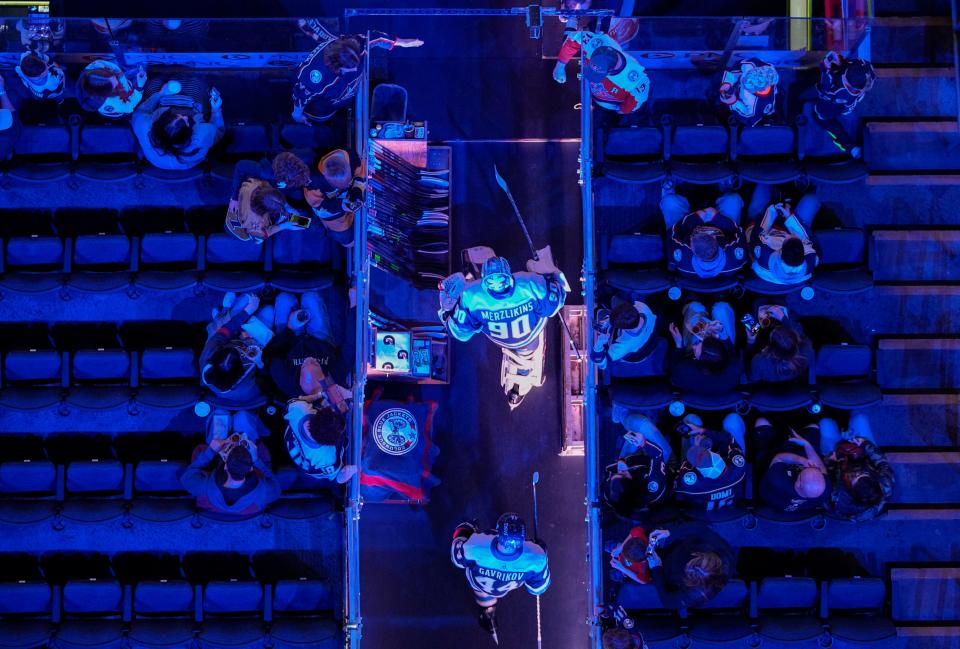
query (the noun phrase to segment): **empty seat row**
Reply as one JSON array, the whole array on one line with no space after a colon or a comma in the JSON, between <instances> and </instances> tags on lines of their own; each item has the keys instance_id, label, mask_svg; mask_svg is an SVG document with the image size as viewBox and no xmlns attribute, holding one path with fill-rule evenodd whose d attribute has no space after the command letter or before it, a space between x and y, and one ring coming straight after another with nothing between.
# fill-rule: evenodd
<instances>
[{"instance_id":1,"label":"empty seat row","mask_svg":"<svg viewBox=\"0 0 960 649\"><path fill-rule=\"evenodd\" d=\"M811 280L808 284L785 285L772 284L754 276L747 263L740 276L713 281L682 278L668 272L664 240L661 235L644 233L611 235L601 234L599 267L602 281L612 289L633 296L642 296L663 292L675 287L693 292L712 293L742 289L765 295L783 295L809 288L831 294L854 294L870 289L873 285L873 276L868 266L866 239L862 230L857 228L835 228L814 231L813 238L820 260Z\"/></svg>"},{"instance_id":2,"label":"empty seat row","mask_svg":"<svg viewBox=\"0 0 960 649\"><path fill-rule=\"evenodd\" d=\"M808 368L807 383L759 384L743 384L729 392L709 394L678 390L669 384L666 364L667 340L659 339L657 346L651 354L639 362L613 361L604 374L604 381L609 384L611 397L614 402L628 408L643 410L656 410L664 408L674 402L679 402L686 407L703 410L726 410L736 408L743 411L753 408L767 412L782 412L806 408L818 411L821 405L846 410L869 407L882 399L881 391L873 380L873 355L870 346L853 344L824 344L817 350L815 362Z\"/></svg>"},{"instance_id":3,"label":"empty seat row","mask_svg":"<svg viewBox=\"0 0 960 649\"><path fill-rule=\"evenodd\" d=\"M142 238L118 234L92 234L63 239L55 236L32 235L7 239L0 251L0 291L35 294L59 291L62 298L70 295L71 290L93 292L125 291L132 300L138 298L141 291L170 291L201 285L214 290L249 291L269 285L279 290L294 291L317 290L331 286L330 262L340 258L322 232L284 233L261 246L243 242L225 233L198 236L188 233L146 233Z\"/></svg>"},{"instance_id":4,"label":"empty seat row","mask_svg":"<svg viewBox=\"0 0 960 649\"><path fill-rule=\"evenodd\" d=\"M836 579L819 583L814 579L802 577L772 577L748 584L738 579L731 580L721 592L701 608L682 610L677 614L663 607L654 585L625 584L620 591L618 601L634 618L647 643L667 642L683 636L694 643L734 643L742 640L748 646L757 646L760 638L777 643L806 643L818 639L823 647L836 640L864 643L876 642L895 636L896 628L886 614L886 584L879 578Z\"/></svg>"},{"instance_id":5,"label":"empty seat row","mask_svg":"<svg viewBox=\"0 0 960 649\"><path fill-rule=\"evenodd\" d=\"M254 575L250 569L225 572L221 577L188 580L182 571L150 571L141 578L120 580L109 568L86 572L82 563L90 557L65 555L62 559L78 561L81 565L54 577L20 574L17 580L0 581L0 643L6 647L56 646L61 647L154 647L219 646L334 647L343 645L337 615L339 586L311 573L306 566L300 574L288 571ZM204 556L200 560L217 562L217 556ZM162 555L154 560L166 563Z\"/></svg>"},{"instance_id":6,"label":"empty seat row","mask_svg":"<svg viewBox=\"0 0 960 649\"><path fill-rule=\"evenodd\" d=\"M600 176L630 183L646 183L660 181L669 176L677 180L700 184L713 184L736 176L749 181L774 184L792 181L804 177L827 183L853 182L868 176L868 171L863 161L852 159L837 148L824 130L804 117L798 118L796 125L780 125L774 124L748 128L715 124L679 125L669 115L662 117L660 127L640 126L607 129L597 135Z\"/></svg>"}]
</instances>

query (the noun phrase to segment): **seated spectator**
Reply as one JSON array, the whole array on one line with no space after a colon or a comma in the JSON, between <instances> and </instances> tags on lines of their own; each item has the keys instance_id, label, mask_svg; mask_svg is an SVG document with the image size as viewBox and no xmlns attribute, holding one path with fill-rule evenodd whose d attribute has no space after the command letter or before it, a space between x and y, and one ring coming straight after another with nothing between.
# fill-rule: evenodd
<instances>
[{"instance_id":1,"label":"seated spectator","mask_svg":"<svg viewBox=\"0 0 960 649\"><path fill-rule=\"evenodd\" d=\"M246 517L258 514L281 495L279 485L269 467L269 453L260 440L268 431L254 413L246 411L230 414L225 411L217 411L207 419L207 443L199 445L194 451L193 460L180 477L185 489L195 496L199 507L227 517Z\"/></svg>"},{"instance_id":2,"label":"seated spectator","mask_svg":"<svg viewBox=\"0 0 960 649\"><path fill-rule=\"evenodd\" d=\"M878 448L868 420L861 412L851 415L847 431L841 431L834 420L825 418L820 421L821 447L832 488L831 509L838 516L851 521L864 521L877 517L894 493L894 473L884 454Z\"/></svg>"},{"instance_id":3,"label":"seated spectator","mask_svg":"<svg viewBox=\"0 0 960 649\"><path fill-rule=\"evenodd\" d=\"M612 35L585 30L569 32L558 56L553 73L554 80L561 84L566 82L566 64L580 53L580 48L584 48L584 69L582 73L589 80L591 94L597 105L624 115L634 113L645 103L649 95L650 81L643 67L636 58L625 51Z\"/></svg>"},{"instance_id":4,"label":"seated spectator","mask_svg":"<svg viewBox=\"0 0 960 649\"><path fill-rule=\"evenodd\" d=\"M735 389L740 384L742 369L739 355L736 349L736 329L734 311L727 302L716 302L709 311L701 302L690 302L683 308L683 333L673 322L668 326L674 343L671 353L670 366L671 383L682 390L700 394L723 394Z\"/></svg>"},{"instance_id":5,"label":"seated spectator","mask_svg":"<svg viewBox=\"0 0 960 649\"><path fill-rule=\"evenodd\" d=\"M46 54L38 51L28 51L23 53L15 70L24 86L34 98L42 100L61 100L65 89L66 76L61 67Z\"/></svg>"},{"instance_id":6,"label":"seated spectator","mask_svg":"<svg viewBox=\"0 0 960 649\"><path fill-rule=\"evenodd\" d=\"M745 261L743 233L739 225L743 204L742 198L735 192L727 192L718 198L716 208L712 207L692 212L687 198L676 193L672 181L664 184L660 207L669 236L670 266L683 276L696 277L707 279L735 275L743 266Z\"/></svg>"},{"instance_id":7,"label":"seated spectator","mask_svg":"<svg viewBox=\"0 0 960 649\"><path fill-rule=\"evenodd\" d=\"M724 72L721 81L719 96L721 103L729 107L732 116L742 125L746 127L755 126L775 112L779 78L776 67L757 58L742 59L734 68Z\"/></svg>"},{"instance_id":8,"label":"seated spectator","mask_svg":"<svg viewBox=\"0 0 960 649\"><path fill-rule=\"evenodd\" d=\"M346 413L330 405L322 389L319 393L302 396L289 402L285 418L288 424L284 434L284 443L292 461L310 477L345 483L356 473L356 466L343 463L346 444ZM339 400L339 404L345 404L345 400Z\"/></svg>"},{"instance_id":9,"label":"seated spectator","mask_svg":"<svg viewBox=\"0 0 960 649\"><path fill-rule=\"evenodd\" d=\"M747 359L749 380L753 382L782 382L807 379L809 375L809 369L813 361L813 348L799 324L788 317L787 308L780 305L758 305L756 321L760 324L760 331L755 335L747 331Z\"/></svg>"},{"instance_id":10,"label":"seated spectator","mask_svg":"<svg viewBox=\"0 0 960 649\"><path fill-rule=\"evenodd\" d=\"M632 303L622 302L618 304L609 312L599 311L598 316L602 321L598 323L599 330L591 357L600 369L606 368L608 363L623 360L629 362L640 362L650 354L655 346L657 339L652 337L656 321L656 317L644 302L636 301Z\"/></svg>"},{"instance_id":11,"label":"seated spectator","mask_svg":"<svg viewBox=\"0 0 960 649\"><path fill-rule=\"evenodd\" d=\"M138 68L134 81L129 78L117 64L105 59L99 59L86 66L78 78L76 93L82 109L92 112L98 112L103 118L118 119L131 115L141 100L147 79L147 75L143 65Z\"/></svg>"},{"instance_id":12,"label":"seated spectator","mask_svg":"<svg viewBox=\"0 0 960 649\"><path fill-rule=\"evenodd\" d=\"M746 229L746 237L753 261L752 270L762 280L779 285L801 284L809 280L819 260L810 235L815 217L821 204L814 193L808 193L799 201L795 211L787 201L769 205L772 191L769 185L757 185L753 195L748 213L751 223Z\"/></svg>"},{"instance_id":13,"label":"seated spectator","mask_svg":"<svg viewBox=\"0 0 960 649\"><path fill-rule=\"evenodd\" d=\"M0 162L5 162L11 157L16 143L21 133L21 125L17 113L16 108L10 100L5 88L4 79L0 75Z\"/></svg>"},{"instance_id":14,"label":"seated spectator","mask_svg":"<svg viewBox=\"0 0 960 649\"><path fill-rule=\"evenodd\" d=\"M364 61L369 49L379 47L391 50L395 47L407 48L423 46L423 40L391 37L379 32L372 32L372 38L368 44L366 34L344 35L331 39L321 39L321 43L312 51L298 69L296 81L293 88L293 119L299 122L324 122L333 117L337 111L352 102L359 86L359 79L363 71Z\"/></svg>"},{"instance_id":15,"label":"seated spectator","mask_svg":"<svg viewBox=\"0 0 960 649\"><path fill-rule=\"evenodd\" d=\"M601 637L602 649L643 649L647 646L643 639L642 635L637 630L617 627L613 628L608 628L603 631Z\"/></svg>"},{"instance_id":16,"label":"seated spectator","mask_svg":"<svg viewBox=\"0 0 960 649\"><path fill-rule=\"evenodd\" d=\"M616 418L626 429L617 463L607 468L604 486L606 500L617 514L627 519L635 519L643 512L665 499L667 484L667 471L672 452L669 442L658 429L653 421L641 413L626 411L615 404Z\"/></svg>"},{"instance_id":17,"label":"seated spectator","mask_svg":"<svg viewBox=\"0 0 960 649\"><path fill-rule=\"evenodd\" d=\"M208 327L208 338L200 356L201 382L218 396L240 404L256 401L262 394L256 382L256 370L263 367L262 355L264 347L273 335L274 315L272 306L260 307L259 297L254 294L246 294L238 297L233 293L227 293L224 297L222 310L214 315L214 321Z\"/></svg>"},{"instance_id":18,"label":"seated spectator","mask_svg":"<svg viewBox=\"0 0 960 649\"><path fill-rule=\"evenodd\" d=\"M852 114L858 104L872 87L877 77L871 62L856 58L847 58L831 50L820 63L821 75L817 85L818 99L814 106L813 115L816 121L823 126L835 143L842 151L849 152L853 158L860 158L862 153L856 139L844 126L839 117Z\"/></svg>"},{"instance_id":19,"label":"seated spectator","mask_svg":"<svg viewBox=\"0 0 960 649\"><path fill-rule=\"evenodd\" d=\"M337 402L342 398L342 391L332 390L332 386L348 385L349 365L341 356L331 328L326 308L318 293L308 291L300 297L298 310L296 296L286 293L279 294L275 301L275 336L264 350L264 360L267 370L277 389L284 398L289 399L304 395L314 395L323 389L334 407L340 407Z\"/></svg>"},{"instance_id":20,"label":"seated spectator","mask_svg":"<svg viewBox=\"0 0 960 649\"><path fill-rule=\"evenodd\" d=\"M613 581L622 581L623 576L634 582L641 584L652 583L647 562L646 552L649 541L646 533L640 525L631 529L626 539L621 543L609 549L611 555L610 566L615 570Z\"/></svg>"},{"instance_id":21,"label":"seated spectator","mask_svg":"<svg viewBox=\"0 0 960 649\"><path fill-rule=\"evenodd\" d=\"M665 607L676 609L703 606L722 590L731 577L735 559L733 551L727 542L714 531L703 525L689 524L671 530L659 529L649 533L650 547L647 559L651 577L657 589L660 600Z\"/></svg>"},{"instance_id":22,"label":"seated spectator","mask_svg":"<svg viewBox=\"0 0 960 649\"><path fill-rule=\"evenodd\" d=\"M778 449L771 459L760 483L759 496L773 509L784 512L800 512L814 510L824 506L831 498L831 489L826 477L827 469L811 440L819 433L819 426L815 423L802 428L799 434L792 429L788 438L778 443L782 437L765 417L761 417L756 420L755 428L758 450L758 464L765 465L769 453L766 449Z\"/></svg>"},{"instance_id":23,"label":"seated spectator","mask_svg":"<svg viewBox=\"0 0 960 649\"><path fill-rule=\"evenodd\" d=\"M682 462L677 472L673 487L675 499L686 507L709 511L731 505L744 498L746 493L745 425L741 416L732 412L724 418L722 432L707 429L698 415L688 414L676 430L683 436L682 451Z\"/></svg>"},{"instance_id":24,"label":"seated spectator","mask_svg":"<svg viewBox=\"0 0 960 649\"><path fill-rule=\"evenodd\" d=\"M308 226L299 225L290 218L297 212L290 206L291 191L284 186L285 195L277 185L277 181L273 169L284 154L279 154L272 164L264 160L257 162L249 160L242 160L235 166L226 217L226 230L244 241L251 240L259 245L267 238L285 230L295 230Z\"/></svg>"},{"instance_id":25,"label":"seated spectator","mask_svg":"<svg viewBox=\"0 0 960 649\"><path fill-rule=\"evenodd\" d=\"M273 161L273 171L279 187L303 193L302 198L324 226L331 237L340 244L348 247L352 245L354 214L362 205L364 190L363 170L355 154L342 149L337 149L323 156L315 165L316 173L298 156L289 152L280 153Z\"/></svg>"},{"instance_id":26,"label":"seated spectator","mask_svg":"<svg viewBox=\"0 0 960 649\"><path fill-rule=\"evenodd\" d=\"M146 98L134 112L131 125L147 161L157 168L175 170L189 169L201 163L206 157L210 149L224 134L224 122L222 114L222 100L218 91L214 88L209 91L210 121L204 119L205 88L201 84L191 81L169 81L160 88L147 89ZM159 87L159 80L150 83Z\"/></svg>"}]
</instances>

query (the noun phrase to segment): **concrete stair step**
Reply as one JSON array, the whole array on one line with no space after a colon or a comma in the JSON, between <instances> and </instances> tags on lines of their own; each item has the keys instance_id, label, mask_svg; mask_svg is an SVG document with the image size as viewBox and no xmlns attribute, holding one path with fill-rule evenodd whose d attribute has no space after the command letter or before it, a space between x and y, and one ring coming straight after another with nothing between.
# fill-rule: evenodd
<instances>
[{"instance_id":1,"label":"concrete stair step","mask_svg":"<svg viewBox=\"0 0 960 649\"><path fill-rule=\"evenodd\" d=\"M880 122L867 122L864 140L864 158L871 172L940 171L960 171L960 133L955 122Z\"/></svg>"},{"instance_id":2,"label":"concrete stair step","mask_svg":"<svg viewBox=\"0 0 960 649\"><path fill-rule=\"evenodd\" d=\"M915 17L879 18L874 21L871 32L871 59L874 64L909 65L951 65L953 57L949 18L934 16L917 16Z\"/></svg>"},{"instance_id":3,"label":"concrete stair step","mask_svg":"<svg viewBox=\"0 0 960 649\"><path fill-rule=\"evenodd\" d=\"M960 452L938 451L926 452L890 452L886 454L896 477L896 484L894 502L901 504L943 504L960 503Z\"/></svg>"},{"instance_id":4,"label":"concrete stair step","mask_svg":"<svg viewBox=\"0 0 960 649\"><path fill-rule=\"evenodd\" d=\"M878 383L882 389L950 390L960 387L960 339L884 339L879 341L876 357Z\"/></svg>"},{"instance_id":5,"label":"concrete stair step","mask_svg":"<svg viewBox=\"0 0 960 649\"><path fill-rule=\"evenodd\" d=\"M892 597L892 616L895 621L927 621L960 622L960 567L925 567L923 568L896 568L891 571Z\"/></svg>"},{"instance_id":6,"label":"concrete stair step","mask_svg":"<svg viewBox=\"0 0 960 649\"><path fill-rule=\"evenodd\" d=\"M871 256L870 265L874 272L874 281L953 281L960 280L960 264L955 263L960 256L960 230L875 230L872 234Z\"/></svg>"},{"instance_id":7,"label":"concrete stair step","mask_svg":"<svg viewBox=\"0 0 960 649\"><path fill-rule=\"evenodd\" d=\"M871 423L872 430L880 446L917 447L944 447L957 446L960 435L960 395L952 394L885 394L881 403L865 411ZM898 494L901 487L898 482Z\"/></svg>"},{"instance_id":8,"label":"concrete stair step","mask_svg":"<svg viewBox=\"0 0 960 649\"><path fill-rule=\"evenodd\" d=\"M872 90L867 94L858 106L857 111L861 118L888 117L904 118L913 117L939 117L956 119L957 99L953 71L949 68L913 67L876 68L878 79Z\"/></svg>"},{"instance_id":9,"label":"concrete stair step","mask_svg":"<svg viewBox=\"0 0 960 649\"><path fill-rule=\"evenodd\" d=\"M897 628L897 646L903 649L960 649L960 627L932 625L923 625L921 626L903 626Z\"/></svg>"}]
</instances>

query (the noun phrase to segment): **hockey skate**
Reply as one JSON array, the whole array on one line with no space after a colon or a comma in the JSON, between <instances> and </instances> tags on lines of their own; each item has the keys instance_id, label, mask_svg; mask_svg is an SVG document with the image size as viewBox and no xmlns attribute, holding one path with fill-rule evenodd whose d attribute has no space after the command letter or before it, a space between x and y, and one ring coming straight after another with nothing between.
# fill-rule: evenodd
<instances>
[{"instance_id":1,"label":"hockey skate","mask_svg":"<svg viewBox=\"0 0 960 649\"><path fill-rule=\"evenodd\" d=\"M544 372L545 346L545 337L542 331L530 346L517 350L502 348L501 383L511 411L518 407L525 397L533 388L542 386L545 382Z\"/></svg>"},{"instance_id":2,"label":"hockey skate","mask_svg":"<svg viewBox=\"0 0 960 649\"><path fill-rule=\"evenodd\" d=\"M497 630L496 620L495 616L496 612L495 606L489 606L491 607L482 608L478 618L478 622L481 627L490 634L496 645L499 645Z\"/></svg>"}]
</instances>

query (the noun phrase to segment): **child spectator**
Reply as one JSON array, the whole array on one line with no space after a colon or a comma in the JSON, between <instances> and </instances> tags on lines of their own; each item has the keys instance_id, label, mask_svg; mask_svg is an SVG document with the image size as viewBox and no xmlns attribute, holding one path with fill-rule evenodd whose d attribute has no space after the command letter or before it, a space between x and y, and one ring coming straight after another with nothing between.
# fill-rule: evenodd
<instances>
[{"instance_id":1,"label":"child spectator","mask_svg":"<svg viewBox=\"0 0 960 649\"><path fill-rule=\"evenodd\" d=\"M729 580L734 566L734 553L728 543L715 532L703 525L689 524L671 530L659 529L650 533L649 540L652 547L648 554L648 565L661 602L667 608L677 609L703 606L722 590Z\"/></svg>"},{"instance_id":2,"label":"child spectator","mask_svg":"<svg viewBox=\"0 0 960 649\"><path fill-rule=\"evenodd\" d=\"M162 88L152 94L138 107L133 116L131 125L147 161L154 166L161 169L179 170L190 169L204 161L210 149L224 134L224 122L222 114L222 100L218 91L214 88L209 91L210 120L205 122L202 101L204 92L194 83L175 81L168 81Z\"/></svg>"},{"instance_id":3,"label":"child spectator","mask_svg":"<svg viewBox=\"0 0 960 649\"><path fill-rule=\"evenodd\" d=\"M119 119L131 115L141 100L147 79L146 70L141 66L132 82L116 63L103 59L98 59L87 66L81 73L77 83L77 99L84 110L95 112L108 119Z\"/></svg>"},{"instance_id":4,"label":"child spectator","mask_svg":"<svg viewBox=\"0 0 960 649\"><path fill-rule=\"evenodd\" d=\"M611 558L610 565L616 572L615 574L625 576L632 581L641 584L651 583L650 571L647 562L646 551L649 544L647 534L641 526L633 527L624 541L610 549ZM619 577L616 581L620 581L623 577Z\"/></svg>"},{"instance_id":5,"label":"child spectator","mask_svg":"<svg viewBox=\"0 0 960 649\"><path fill-rule=\"evenodd\" d=\"M48 55L37 51L28 51L21 56L20 61L15 70L24 86L34 98L42 100L61 100L65 89L66 75L59 65L52 61Z\"/></svg>"}]
</instances>

